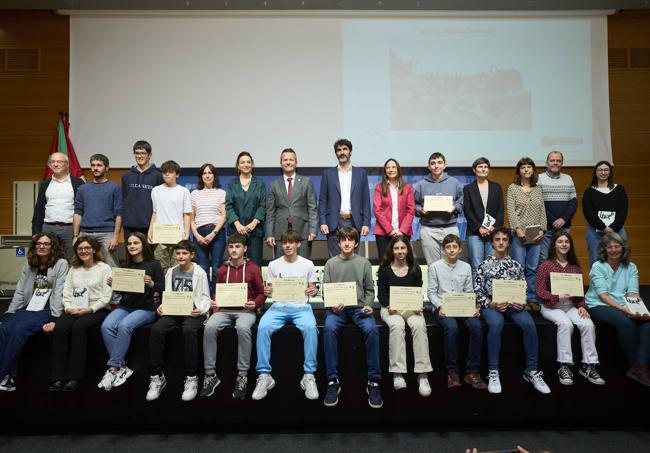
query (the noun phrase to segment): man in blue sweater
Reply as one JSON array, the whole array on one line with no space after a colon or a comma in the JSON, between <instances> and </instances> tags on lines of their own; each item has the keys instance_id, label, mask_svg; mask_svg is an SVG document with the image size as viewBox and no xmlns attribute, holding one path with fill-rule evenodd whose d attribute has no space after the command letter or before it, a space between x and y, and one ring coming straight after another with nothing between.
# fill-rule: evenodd
<instances>
[{"instance_id":1,"label":"man in blue sweater","mask_svg":"<svg viewBox=\"0 0 650 453\"><path fill-rule=\"evenodd\" d=\"M436 152L429 157L428 164L430 175L426 175L423 179L417 182L414 188L416 214L420 219L420 237L424 256L428 266L442 258L442 241L449 234L459 235L457 224L458 214L463 211L463 186L457 179L448 175L445 171L447 164L443 154ZM428 211L424 209L426 196L452 196L452 201L448 208L440 211Z\"/></svg>"},{"instance_id":2,"label":"man in blue sweater","mask_svg":"<svg viewBox=\"0 0 650 453\"><path fill-rule=\"evenodd\" d=\"M122 175L122 187L123 205L122 222L124 230L124 237L127 238L132 231L139 231L147 235L153 210L152 205L151 192L154 187L163 184L162 175L154 164L150 164L152 149L151 145L142 139L134 144L133 149L136 165Z\"/></svg>"},{"instance_id":3,"label":"man in blue sweater","mask_svg":"<svg viewBox=\"0 0 650 453\"><path fill-rule=\"evenodd\" d=\"M112 254L117 248L119 240L119 234L121 227L122 205L122 194L119 186L108 180L107 175L109 168L109 161L107 157L101 154L93 154L90 159L90 164L93 175L93 181L89 184L82 185L77 192L75 199L75 210L73 220L73 244L82 232L84 236L92 236L100 243L108 264L113 267L118 266L118 261Z\"/></svg>"}]
</instances>

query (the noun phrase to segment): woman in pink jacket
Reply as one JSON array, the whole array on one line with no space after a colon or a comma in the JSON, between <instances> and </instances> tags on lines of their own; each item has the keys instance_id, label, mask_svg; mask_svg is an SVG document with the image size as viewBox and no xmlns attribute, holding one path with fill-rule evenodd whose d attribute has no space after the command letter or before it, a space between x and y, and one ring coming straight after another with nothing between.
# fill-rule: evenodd
<instances>
[{"instance_id":1,"label":"woman in pink jacket","mask_svg":"<svg viewBox=\"0 0 650 453\"><path fill-rule=\"evenodd\" d=\"M376 220L374 231L380 262L384 256L392 237L400 235L410 238L412 234L412 224L414 219L415 207L413 189L411 185L404 182L400 166L397 160L390 158L385 163L381 182L375 186L373 207Z\"/></svg>"}]
</instances>

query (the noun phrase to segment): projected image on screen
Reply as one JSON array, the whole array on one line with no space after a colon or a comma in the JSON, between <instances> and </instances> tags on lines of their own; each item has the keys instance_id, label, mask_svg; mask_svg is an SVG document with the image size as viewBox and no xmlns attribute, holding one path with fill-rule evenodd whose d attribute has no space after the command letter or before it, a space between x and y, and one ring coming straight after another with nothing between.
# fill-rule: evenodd
<instances>
[{"instance_id":1,"label":"projected image on screen","mask_svg":"<svg viewBox=\"0 0 650 453\"><path fill-rule=\"evenodd\" d=\"M391 50L390 61L391 130L526 130L531 128L531 98L529 90L524 88L521 72L516 69L501 69L494 66L483 72L467 73L428 73L418 70L418 60L408 60L408 64Z\"/></svg>"}]
</instances>

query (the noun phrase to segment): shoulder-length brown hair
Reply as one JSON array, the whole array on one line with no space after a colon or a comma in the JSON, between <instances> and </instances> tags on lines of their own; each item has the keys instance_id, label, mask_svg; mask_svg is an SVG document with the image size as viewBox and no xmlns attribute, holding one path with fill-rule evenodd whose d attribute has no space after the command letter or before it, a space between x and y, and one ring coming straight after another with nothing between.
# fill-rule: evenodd
<instances>
[{"instance_id":1,"label":"shoulder-length brown hair","mask_svg":"<svg viewBox=\"0 0 650 453\"><path fill-rule=\"evenodd\" d=\"M198 179L196 187L197 190L202 190L205 188L205 184L202 178L202 175L205 169L208 168L210 169L214 176L213 188L218 189L216 188L221 188L220 180L219 177L219 173L215 166L209 163L204 163L200 168L198 172Z\"/></svg>"},{"instance_id":2,"label":"shoulder-length brown hair","mask_svg":"<svg viewBox=\"0 0 650 453\"><path fill-rule=\"evenodd\" d=\"M408 266L408 273L410 274L419 270L419 266L417 265L411 243L407 237L403 235L397 235L392 238L387 249L385 254L382 260L380 267L390 266L394 259L394 253L393 249L395 244L398 242L402 242L406 245L407 249L407 254L406 259Z\"/></svg>"},{"instance_id":3,"label":"shoulder-length brown hair","mask_svg":"<svg viewBox=\"0 0 650 453\"><path fill-rule=\"evenodd\" d=\"M396 166L397 170L397 181L398 193L402 195L404 184L405 184L402 176L402 172L401 167L396 159L392 158L387 159L382 168L381 187L381 193L383 197L386 197L388 192L389 180L386 174L386 167L390 162L394 162Z\"/></svg>"},{"instance_id":4,"label":"shoulder-length brown hair","mask_svg":"<svg viewBox=\"0 0 650 453\"><path fill-rule=\"evenodd\" d=\"M65 258L62 245L57 235L50 233L38 233L32 237L27 255L27 261L30 267L37 269L41 264L36 252L36 244L41 238L46 237L50 240L51 244L49 256L46 264L48 268L53 267L60 258Z\"/></svg>"},{"instance_id":5,"label":"shoulder-length brown hair","mask_svg":"<svg viewBox=\"0 0 650 453\"><path fill-rule=\"evenodd\" d=\"M93 237L89 236L85 236L81 235L77 240L73 246L74 251L74 255L71 260L71 265L74 267L79 267L83 266L83 262L79 259L78 254L78 247L84 242L86 242L93 248L94 252L93 256L94 262L105 262L105 257L101 247L97 240Z\"/></svg>"},{"instance_id":6,"label":"shoulder-length brown hair","mask_svg":"<svg viewBox=\"0 0 650 453\"><path fill-rule=\"evenodd\" d=\"M604 235L600 243L599 242L597 253L598 261L605 262L607 261L607 253L606 249L610 242L616 242L621 245L623 250L621 258L621 263L625 265L629 264L631 260L631 250L626 240L623 239L618 233L612 232Z\"/></svg>"},{"instance_id":7,"label":"shoulder-length brown hair","mask_svg":"<svg viewBox=\"0 0 650 453\"><path fill-rule=\"evenodd\" d=\"M154 254L151 246L148 242L146 236L142 233L138 231L132 231L125 239L125 245L127 245L129 237L134 237L138 238L141 242L143 246L142 253L144 261L154 261ZM128 266L133 264L132 258L127 249L126 257L126 261Z\"/></svg>"},{"instance_id":8,"label":"shoulder-length brown hair","mask_svg":"<svg viewBox=\"0 0 650 453\"><path fill-rule=\"evenodd\" d=\"M562 236L566 236L569 241L570 245L569 251L567 255L567 260L569 264L575 265L579 267L577 256L575 251L574 242L568 230L562 229L554 232L552 236L548 252L548 260L555 260L557 257L556 245L556 241Z\"/></svg>"},{"instance_id":9,"label":"shoulder-length brown hair","mask_svg":"<svg viewBox=\"0 0 650 453\"><path fill-rule=\"evenodd\" d=\"M603 160L596 163L593 169L591 184L592 187L598 187L597 169L602 165L607 165L609 169L609 174L607 182L609 189L614 189L614 170L612 165L609 161Z\"/></svg>"},{"instance_id":10,"label":"shoulder-length brown hair","mask_svg":"<svg viewBox=\"0 0 650 453\"><path fill-rule=\"evenodd\" d=\"M535 187L537 184L538 178L536 166L534 162L531 158L527 157L522 157L517 163L515 169L515 175L513 180L514 184L522 186L521 181L520 168L524 165L531 165L533 169L533 174L530 179L530 187Z\"/></svg>"}]
</instances>

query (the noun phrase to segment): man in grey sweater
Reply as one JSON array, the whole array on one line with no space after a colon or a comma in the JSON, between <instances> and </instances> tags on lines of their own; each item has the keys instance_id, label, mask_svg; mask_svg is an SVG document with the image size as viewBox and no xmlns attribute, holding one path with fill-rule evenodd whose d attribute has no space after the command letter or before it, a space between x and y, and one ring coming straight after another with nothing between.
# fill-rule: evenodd
<instances>
[{"instance_id":1,"label":"man in grey sweater","mask_svg":"<svg viewBox=\"0 0 650 453\"><path fill-rule=\"evenodd\" d=\"M338 395L340 391L340 385L338 379L338 332L343 325L351 321L361 329L364 336L366 348L366 358L368 370L368 382L367 389L369 406L373 408L381 408L383 403L379 387L381 376L379 356L379 339L377 326L373 316L374 288L371 264L367 259L355 254L355 249L359 241L359 233L353 227L343 227L338 230L340 254L329 259L325 265L323 283L352 282L356 283L357 305L351 306L342 303L327 310L323 334L326 369L326 375L328 383L324 404L329 407L334 406L338 403Z\"/></svg>"}]
</instances>

